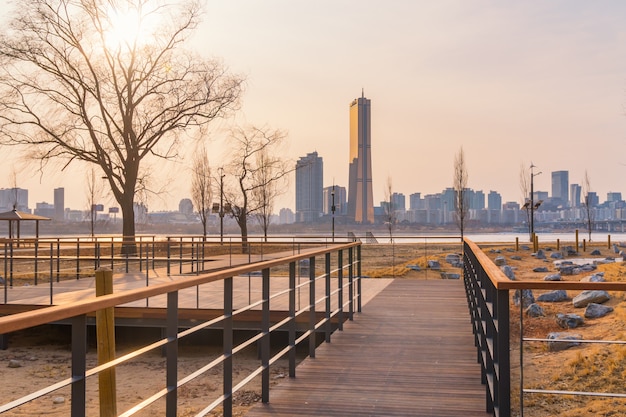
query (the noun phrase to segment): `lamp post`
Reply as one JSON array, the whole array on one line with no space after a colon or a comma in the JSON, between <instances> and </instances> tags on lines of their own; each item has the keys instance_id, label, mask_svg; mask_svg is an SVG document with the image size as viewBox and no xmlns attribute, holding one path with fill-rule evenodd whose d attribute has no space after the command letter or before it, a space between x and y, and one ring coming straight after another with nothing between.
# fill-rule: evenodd
<instances>
[{"instance_id":1,"label":"lamp post","mask_svg":"<svg viewBox=\"0 0 626 417\"><path fill-rule=\"evenodd\" d=\"M534 166L531 161L530 172L531 170L530 181L531 179L530 189L530 215L531 237L531 241L534 245L535 240L534 225L534 210L537 209L542 202L541 199L535 207L534 198L534 177L541 174L543 172L534 173L533 170L536 166Z\"/></svg>"},{"instance_id":2,"label":"lamp post","mask_svg":"<svg viewBox=\"0 0 626 417\"><path fill-rule=\"evenodd\" d=\"M334 244L335 238L335 212L336 208L335 203L335 187L334 183L332 188L331 195L331 203L332 223L332 241Z\"/></svg>"}]
</instances>

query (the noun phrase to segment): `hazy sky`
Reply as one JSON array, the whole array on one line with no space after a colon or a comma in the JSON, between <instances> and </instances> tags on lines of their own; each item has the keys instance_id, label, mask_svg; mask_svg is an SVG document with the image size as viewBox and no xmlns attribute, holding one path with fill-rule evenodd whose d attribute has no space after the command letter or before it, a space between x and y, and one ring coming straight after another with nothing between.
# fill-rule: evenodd
<instances>
[{"instance_id":1,"label":"hazy sky","mask_svg":"<svg viewBox=\"0 0 626 417\"><path fill-rule=\"evenodd\" d=\"M316 150L324 160L324 185L348 185L349 103L363 92L372 102L372 149L374 202L382 200L387 177L392 178L394 192L410 193L435 194L452 184L454 154L463 146L469 173L469 186L480 191L498 190L506 201L521 201L519 182L520 165L534 163L543 173L535 178L535 190L551 191L551 171L570 170L570 183L580 183L586 169L593 188L603 201L610 190L626 193L626 154L624 150L626 131L626 1L473 1L469 0L405 1L254 1L208 0L205 18L191 47L204 55L221 58L231 71L246 76L246 90L238 120L285 130L290 135L286 156L294 160ZM41 201L53 202L52 188L65 186L67 205L77 209L85 206L85 186L79 182L80 170L59 174L50 169L42 179L30 168L18 171L18 186L30 189L30 207ZM150 209L177 209L179 200L189 195L188 158L159 171L178 178L168 195L150 200ZM209 146L211 164L221 165L223 142L218 128ZM276 208L295 207L294 180ZM5 160L0 169L6 179L14 164ZM7 10L3 0L0 15ZM11 187L8 181L0 187Z\"/></svg>"}]
</instances>

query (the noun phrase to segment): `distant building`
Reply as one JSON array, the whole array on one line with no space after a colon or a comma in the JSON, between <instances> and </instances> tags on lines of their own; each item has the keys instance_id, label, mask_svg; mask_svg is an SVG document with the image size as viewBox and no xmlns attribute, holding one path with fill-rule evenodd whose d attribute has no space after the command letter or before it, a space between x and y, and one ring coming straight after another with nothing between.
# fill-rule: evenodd
<instances>
[{"instance_id":1,"label":"distant building","mask_svg":"<svg viewBox=\"0 0 626 417\"><path fill-rule=\"evenodd\" d=\"M41 216L49 218L54 218L56 213L55 210L55 206L46 202L39 202L41 203L36 203L36 206L34 212L35 215Z\"/></svg>"},{"instance_id":2,"label":"distant building","mask_svg":"<svg viewBox=\"0 0 626 417\"><path fill-rule=\"evenodd\" d=\"M560 204L565 205L569 203L569 171L555 171L551 173L552 181L552 198L560 201Z\"/></svg>"},{"instance_id":3,"label":"distant building","mask_svg":"<svg viewBox=\"0 0 626 417\"><path fill-rule=\"evenodd\" d=\"M332 215L333 195L334 191L334 195L335 215L340 216L346 215L347 211L347 198L346 188L338 185L326 187L323 190L323 215Z\"/></svg>"},{"instance_id":4,"label":"distant building","mask_svg":"<svg viewBox=\"0 0 626 417\"><path fill-rule=\"evenodd\" d=\"M64 194L64 187L54 189L54 215L52 218L57 221L63 221L65 218Z\"/></svg>"},{"instance_id":5,"label":"distant building","mask_svg":"<svg viewBox=\"0 0 626 417\"><path fill-rule=\"evenodd\" d=\"M291 224L295 222L295 216L292 210L288 208L282 208L279 213L279 221L278 219L279 224Z\"/></svg>"},{"instance_id":6,"label":"distant building","mask_svg":"<svg viewBox=\"0 0 626 417\"><path fill-rule=\"evenodd\" d=\"M547 201L549 197L549 193L546 191L534 191L533 199L535 203L541 200L543 201Z\"/></svg>"},{"instance_id":7,"label":"distant building","mask_svg":"<svg viewBox=\"0 0 626 417\"><path fill-rule=\"evenodd\" d=\"M455 211L455 201L456 191L452 187L447 188L441 193L442 207L444 211L449 212Z\"/></svg>"},{"instance_id":8,"label":"distant building","mask_svg":"<svg viewBox=\"0 0 626 417\"><path fill-rule=\"evenodd\" d=\"M495 210L500 211L502 208L502 198L500 194L498 192L494 191L490 191L488 195L488 210Z\"/></svg>"},{"instance_id":9,"label":"distant building","mask_svg":"<svg viewBox=\"0 0 626 417\"><path fill-rule=\"evenodd\" d=\"M397 212L398 211L405 211L406 209L406 199L404 194L400 193L392 193L391 199L393 210Z\"/></svg>"},{"instance_id":10,"label":"distant building","mask_svg":"<svg viewBox=\"0 0 626 417\"><path fill-rule=\"evenodd\" d=\"M409 195L409 209L411 210L415 210L422 209L423 207L423 201L421 198L421 193L414 193Z\"/></svg>"},{"instance_id":11,"label":"distant building","mask_svg":"<svg viewBox=\"0 0 626 417\"><path fill-rule=\"evenodd\" d=\"M11 188L7 189L0 189L0 211L9 211L15 209L19 211L28 212L30 213L30 209L28 207L28 190L19 188Z\"/></svg>"},{"instance_id":12,"label":"distant building","mask_svg":"<svg viewBox=\"0 0 626 417\"><path fill-rule=\"evenodd\" d=\"M296 166L296 222L311 222L316 220L322 215L323 209L323 160L318 155L316 151L308 154L297 161Z\"/></svg>"},{"instance_id":13,"label":"distant building","mask_svg":"<svg viewBox=\"0 0 626 417\"><path fill-rule=\"evenodd\" d=\"M363 92L361 97L354 100L350 106L350 132L349 165L348 204L348 217L358 223L374 223L374 210L372 184L371 129L371 100L364 97Z\"/></svg>"},{"instance_id":14,"label":"distant building","mask_svg":"<svg viewBox=\"0 0 626 417\"><path fill-rule=\"evenodd\" d=\"M180 200L179 205L179 212L186 215L193 215L194 209L192 200L188 198L184 198Z\"/></svg>"},{"instance_id":15,"label":"distant building","mask_svg":"<svg viewBox=\"0 0 626 417\"><path fill-rule=\"evenodd\" d=\"M470 209L479 210L485 209L485 196L484 191L480 190L474 192L472 198L470 202Z\"/></svg>"},{"instance_id":16,"label":"distant building","mask_svg":"<svg viewBox=\"0 0 626 417\"><path fill-rule=\"evenodd\" d=\"M589 207L594 207L599 205L599 197L598 197L596 192L588 192L587 198L588 196L588 201Z\"/></svg>"},{"instance_id":17,"label":"distant building","mask_svg":"<svg viewBox=\"0 0 626 417\"><path fill-rule=\"evenodd\" d=\"M608 192L607 195L607 199L606 201L610 203L611 202L617 202L622 201L622 196L621 192Z\"/></svg>"},{"instance_id":18,"label":"distant building","mask_svg":"<svg viewBox=\"0 0 626 417\"><path fill-rule=\"evenodd\" d=\"M135 220L136 224L147 224L149 218L148 217L148 208L145 204L137 202L136 202L134 203L133 204L133 208Z\"/></svg>"},{"instance_id":19,"label":"distant building","mask_svg":"<svg viewBox=\"0 0 626 417\"><path fill-rule=\"evenodd\" d=\"M581 203L581 186L578 184L571 184L570 187L570 207L579 207Z\"/></svg>"}]
</instances>

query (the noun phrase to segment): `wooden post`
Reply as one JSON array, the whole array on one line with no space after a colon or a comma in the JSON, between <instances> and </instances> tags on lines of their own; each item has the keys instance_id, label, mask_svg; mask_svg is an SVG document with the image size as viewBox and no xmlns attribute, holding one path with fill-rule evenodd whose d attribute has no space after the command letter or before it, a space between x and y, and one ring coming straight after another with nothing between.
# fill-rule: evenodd
<instances>
[{"instance_id":1,"label":"wooden post","mask_svg":"<svg viewBox=\"0 0 626 417\"><path fill-rule=\"evenodd\" d=\"M608 234L608 249L611 249L611 236L612 235Z\"/></svg>"},{"instance_id":2,"label":"wooden post","mask_svg":"<svg viewBox=\"0 0 626 417\"><path fill-rule=\"evenodd\" d=\"M557 239L556 243L557 245L557 251L560 251L560 239Z\"/></svg>"},{"instance_id":3,"label":"wooden post","mask_svg":"<svg viewBox=\"0 0 626 417\"><path fill-rule=\"evenodd\" d=\"M577 228L575 231L575 242L576 244L575 249L577 253L579 249L579 231Z\"/></svg>"},{"instance_id":4,"label":"wooden post","mask_svg":"<svg viewBox=\"0 0 626 417\"><path fill-rule=\"evenodd\" d=\"M115 340L114 307L109 307L96 312L97 349L98 365L103 364L115 359ZM99 372L99 393L100 417L110 417L117 416L116 401L116 388L115 367ZM101 268L96 271L96 297L113 293L113 288L112 271L105 268Z\"/></svg>"},{"instance_id":5,"label":"wooden post","mask_svg":"<svg viewBox=\"0 0 626 417\"><path fill-rule=\"evenodd\" d=\"M586 252L586 239L583 239L583 252Z\"/></svg>"},{"instance_id":6,"label":"wooden post","mask_svg":"<svg viewBox=\"0 0 626 417\"><path fill-rule=\"evenodd\" d=\"M515 242L515 251L519 251L519 237L516 237Z\"/></svg>"}]
</instances>

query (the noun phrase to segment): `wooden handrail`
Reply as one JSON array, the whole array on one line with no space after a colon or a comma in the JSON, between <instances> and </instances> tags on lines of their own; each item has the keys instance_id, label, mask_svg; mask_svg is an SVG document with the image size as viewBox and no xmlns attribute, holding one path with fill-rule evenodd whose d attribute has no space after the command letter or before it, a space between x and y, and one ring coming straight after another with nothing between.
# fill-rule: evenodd
<instances>
[{"instance_id":1,"label":"wooden handrail","mask_svg":"<svg viewBox=\"0 0 626 417\"><path fill-rule=\"evenodd\" d=\"M500 290L511 289L515 290L520 289L563 290L594 290L617 291L626 291L626 282L592 282L570 281L548 281L510 280L489 258L480 248L477 244L465 237L464 242L469 246L479 262L483 266L484 270L496 289Z\"/></svg>"}]
</instances>

